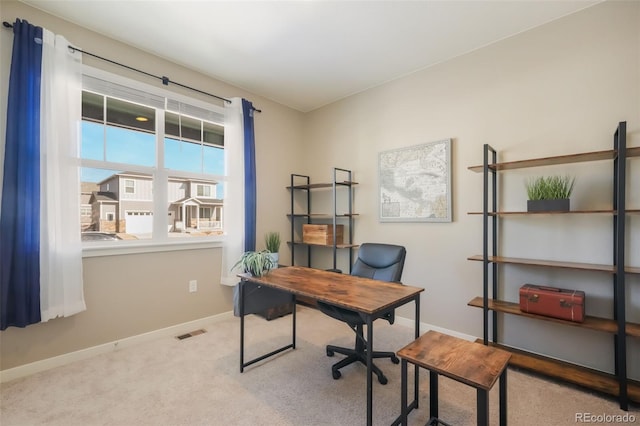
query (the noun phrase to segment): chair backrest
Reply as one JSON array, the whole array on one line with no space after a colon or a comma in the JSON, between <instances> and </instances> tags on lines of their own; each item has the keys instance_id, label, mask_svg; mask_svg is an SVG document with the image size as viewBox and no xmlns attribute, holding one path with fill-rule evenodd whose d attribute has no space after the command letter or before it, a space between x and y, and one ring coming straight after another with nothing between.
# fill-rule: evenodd
<instances>
[{"instance_id":1,"label":"chair backrest","mask_svg":"<svg viewBox=\"0 0 640 426\"><path fill-rule=\"evenodd\" d=\"M406 249L402 246L378 243L365 243L360 246L356 260L352 268L351 275L365 277L383 281L396 282L400 282L401 280L406 254Z\"/></svg>"}]
</instances>

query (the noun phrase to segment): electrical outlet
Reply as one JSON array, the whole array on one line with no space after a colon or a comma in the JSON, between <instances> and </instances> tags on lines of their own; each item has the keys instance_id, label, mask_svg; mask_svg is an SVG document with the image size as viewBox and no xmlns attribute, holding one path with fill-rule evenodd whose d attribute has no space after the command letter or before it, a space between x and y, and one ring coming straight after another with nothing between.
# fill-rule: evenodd
<instances>
[{"instance_id":1,"label":"electrical outlet","mask_svg":"<svg viewBox=\"0 0 640 426\"><path fill-rule=\"evenodd\" d=\"M189 292L197 292L197 280L190 280L189 283Z\"/></svg>"}]
</instances>

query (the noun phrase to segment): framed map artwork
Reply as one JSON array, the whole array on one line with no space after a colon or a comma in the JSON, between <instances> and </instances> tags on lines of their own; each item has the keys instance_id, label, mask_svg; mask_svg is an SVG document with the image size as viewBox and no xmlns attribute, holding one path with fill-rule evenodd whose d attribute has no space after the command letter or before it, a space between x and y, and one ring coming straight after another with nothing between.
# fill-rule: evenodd
<instances>
[{"instance_id":1,"label":"framed map artwork","mask_svg":"<svg viewBox=\"0 0 640 426\"><path fill-rule=\"evenodd\" d=\"M379 217L381 222L452 222L451 181L451 139L438 141L379 153Z\"/></svg>"}]
</instances>

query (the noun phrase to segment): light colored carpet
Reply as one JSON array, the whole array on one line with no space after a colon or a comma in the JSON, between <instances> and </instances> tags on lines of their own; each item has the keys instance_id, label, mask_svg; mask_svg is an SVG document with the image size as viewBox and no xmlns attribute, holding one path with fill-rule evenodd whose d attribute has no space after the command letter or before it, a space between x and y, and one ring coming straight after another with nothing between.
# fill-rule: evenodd
<instances>
[{"instance_id":1,"label":"light colored carpet","mask_svg":"<svg viewBox=\"0 0 640 426\"><path fill-rule=\"evenodd\" d=\"M3 426L36 425L84 426L91 425L292 425L360 425L366 422L366 383L364 366L355 364L343 369L343 378L332 380L330 367L339 357L326 357L324 346L329 343L347 346L353 344L353 333L344 325L310 308L298 307L297 348L239 371L239 318L230 318L206 327L207 332L184 340L165 338L119 350L3 384L1 388L0 422ZM624 415L615 400L510 369L508 385L508 419L510 425L575 425L577 413L613 416ZM290 342L291 315L270 321L250 315L247 319L247 355L250 359ZM440 418L454 425L475 425L475 390L445 378L440 379ZM377 360L390 382L384 386L374 380L374 425L390 425L398 415L400 410L400 367L387 360ZM413 329L377 320L375 328L375 347L380 350L399 349L412 340ZM420 408L410 414L409 425L424 425L428 417L428 372L421 371ZM490 394L491 424L498 424L497 384ZM627 413L640 425L640 410L635 406Z\"/></svg>"}]
</instances>

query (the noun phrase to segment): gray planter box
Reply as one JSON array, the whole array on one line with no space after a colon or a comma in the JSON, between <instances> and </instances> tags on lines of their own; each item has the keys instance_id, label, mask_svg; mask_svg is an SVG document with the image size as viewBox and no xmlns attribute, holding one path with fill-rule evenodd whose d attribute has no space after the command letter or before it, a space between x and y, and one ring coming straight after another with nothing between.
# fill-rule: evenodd
<instances>
[{"instance_id":1,"label":"gray planter box","mask_svg":"<svg viewBox=\"0 0 640 426\"><path fill-rule=\"evenodd\" d=\"M554 212L561 211L565 212L570 210L570 199L552 199L548 200L527 200L527 212Z\"/></svg>"}]
</instances>

